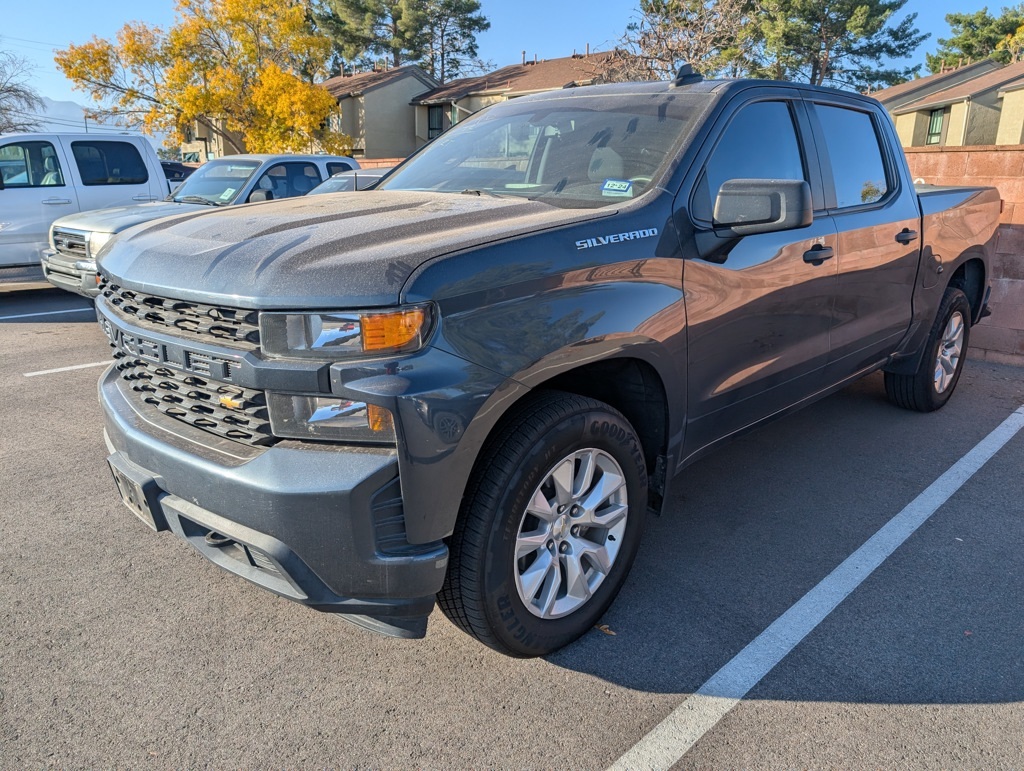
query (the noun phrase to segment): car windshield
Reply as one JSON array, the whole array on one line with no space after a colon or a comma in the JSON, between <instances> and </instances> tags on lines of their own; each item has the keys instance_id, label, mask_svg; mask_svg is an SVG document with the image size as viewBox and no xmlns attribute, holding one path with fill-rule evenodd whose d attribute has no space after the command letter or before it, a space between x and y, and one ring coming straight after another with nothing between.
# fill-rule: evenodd
<instances>
[{"instance_id":1,"label":"car windshield","mask_svg":"<svg viewBox=\"0 0 1024 771\"><path fill-rule=\"evenodd\" d=\"M361 191L377 184L382 177L391 169L389 167L380 169L347 171L334 175L310 191L307 195L312 195L338 192Z\"/></svg>"},{"instance_id":2,"label":"car windshield","mask_svg":"<svg viewBox=\"0 0 1024 771\"><path fill-rule=\"evenodd\" d=\"M314 195L328 193L351 191L355 190L355 178L351 175L346 173L333 176L310 191L307 195Z\"/></svg>"},{"instance_id":3,"label":"car windshield","mask_svg":"<svg viewBox=\"0 0 1024 771\"><path fill-rule=\"evenodd\" d=\"M234 160L227 158L206 162L186 179L172 194L172 200L179 202L209 203L215 205L226 205L233 201L260 164L257 160Z\"/></svg>"},{"instance_id":4,"label":"car windshield","mask_svg":"<svg viewBox=\"0 0 1024 771\"><path fill-rule=\"evenodd\" d=\"M659 181L706 102L690 95L647 92L633 95L569 96L554 99L514 101L499 104L459 124L437 138L375 189L382 190L405 190L523 197L569 208L594 208L621 203L642 193Z\"/></svg>"}]
</instances>

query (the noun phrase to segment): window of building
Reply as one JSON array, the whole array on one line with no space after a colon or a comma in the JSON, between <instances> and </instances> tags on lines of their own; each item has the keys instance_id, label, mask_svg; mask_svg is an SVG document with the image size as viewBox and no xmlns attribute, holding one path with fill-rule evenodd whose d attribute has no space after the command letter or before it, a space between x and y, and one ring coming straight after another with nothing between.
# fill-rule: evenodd
<instances>
[{"instance_id":1,"label":"window of building","mask_svg":"<svg viewBox=\"0 0 1024 771\"><path fill-rule=\"evenodd\" d=\"M838 209L877 202L885 196L890 188L886 167L874 122L868 113L856 110L818 104L816 109L824 134L832 168Z\"/></svg>"},{"instance_id":2,"label":"window of building","mask_svg":"<svg viewBox=\"0 0 1024 771\"><path fill-rule=\"evenodd\" d=\"M931 110L929 121L928 132L926 142L929 145L941 143L944 112L942 108Z\"/></svg>"},{"instance_id":3,"label":"window of building","mask_svg":"<svg viewBox=\"0 0 1024 771\"><path fill-rule=\"evenodd\" d=\"M428 107L428 139L432 139L440 135L444 129L443 123L444 113L442 105L432 105Z\"/></svg>"}]
</instances>

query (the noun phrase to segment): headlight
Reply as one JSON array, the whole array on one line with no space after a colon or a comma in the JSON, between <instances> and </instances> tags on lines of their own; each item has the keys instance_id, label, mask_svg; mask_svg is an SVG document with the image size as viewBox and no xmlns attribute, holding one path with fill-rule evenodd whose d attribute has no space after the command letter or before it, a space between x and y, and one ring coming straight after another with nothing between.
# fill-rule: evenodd
<instances>
[{"instance_id":1,"label":"headlight","mask_svg":"<svg viewBox=\"0 0 1024 771\"><path fill-rule=\"evenodd\" d=\"M431 319L429 306L423 305L383 311L346 312L298 314L296 313L260 313L260 333L262 350L269 356L311 358L329 361L355 356L407 353L421 348L429 333Z\"/></svg>"},{"instance_id":2,"label":"headlight","mask_svg":"<svg viewBox=\"0 0 1024 771\"><path fill-rule=\"evenodd\" d=\"M335 397L267 393L267 401L272 433L277 437L342 442L361 442L379 444L396 444L394 424L391 413L382 407Z\"/></svg>"},{"instance_id":3,"label":"headlight","mask_svg":"<svg viewBox=\"0 0 1024 771\"><path fill-rule=\"evenodd\" d=\"M113 233L95 232L90 232L87 241L87 256L94 260L99 251L114 235Z\"/></svg>"}]
</instances>

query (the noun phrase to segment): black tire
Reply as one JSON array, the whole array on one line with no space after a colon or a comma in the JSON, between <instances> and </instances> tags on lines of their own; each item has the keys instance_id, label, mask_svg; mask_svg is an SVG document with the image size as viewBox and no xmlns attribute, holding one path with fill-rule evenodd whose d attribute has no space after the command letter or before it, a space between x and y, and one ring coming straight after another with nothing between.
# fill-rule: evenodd
<instances>
[{"instance_id":1,"label":"black tire","mask_svg":"<svg viewBox=\"0 0 1024 771\"><path fill-rule=\"evenodd\" d=\"M899 374L886 372L884 378L886 394L890 401L900 407L921 412L930 412L939 409L948 401L956 387L963 369L969 342L972 313L969 300L961 288L951 287L946 290L931 330L917 371L913 374ZM936 381L936 375L940 349L947 326L955 314L959 314L963 322L963 338L958 359L948 382L941 391Z\"/></svg>"},{"instance_id":2,"label":"black tire","mask_svg":"<svg viewBox=\"0 0 1024 771\"><path fill-rule=\"evenodd\" d=\"M446 581L438 597L439 607L455 625L484 644L507 655L525 657L545 655L567 645L592 628L613 601L629 571L641 539L647 505L647 473L640 442L628 421L613 408L596 400L560 392L539 392L517 407L492 436L482 452L464 498L457 525L450 540L450 561ZM554 471L572 454L590 452L607 464L609 456L622 472L628 512L618 539L607 534L617 551L609 569L582 605L560 617L541 617L542 608L528 609L521 595L524 590L521 581L524 561L536 555L516 558L516 544L528 519L527 506L554 476ZM536 551L552 563L552 570L565 577L563 558L549 545L551 556ZM535 517L539 527L555 527L567 540L568 511L552 526ZM559 542L572 555L573 547Z\"/></svg>"}]
</instances>

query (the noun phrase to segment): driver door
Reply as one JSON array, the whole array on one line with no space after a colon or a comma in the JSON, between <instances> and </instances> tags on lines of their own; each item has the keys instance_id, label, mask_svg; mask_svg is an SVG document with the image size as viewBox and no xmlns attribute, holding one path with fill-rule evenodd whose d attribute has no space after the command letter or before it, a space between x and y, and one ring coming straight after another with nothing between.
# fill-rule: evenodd
<instances>
[{"instance_id":1,"label":"driver door","mask_svg":"<svg viewBox=\"0 0 1024 771\"><path fill-rule=\"evenodd\" d=\"M765 98L747 103L723 118L711 136L719 138L706 156L688 203L702 253L684 264L684 286L687 321L688 363L686 456L793 404L821 389L829 352L833 307L837 286L837 234L832 219L822 210L821 181L811 133L802 104L782 98ZM714 224L714 205L723 182L736 179L763 180L803 180L809 183L816 212L810 227L723 239Z\"/></svg>"}]
</instances>

